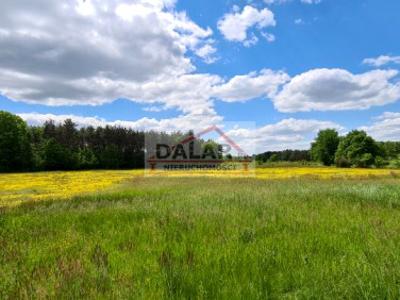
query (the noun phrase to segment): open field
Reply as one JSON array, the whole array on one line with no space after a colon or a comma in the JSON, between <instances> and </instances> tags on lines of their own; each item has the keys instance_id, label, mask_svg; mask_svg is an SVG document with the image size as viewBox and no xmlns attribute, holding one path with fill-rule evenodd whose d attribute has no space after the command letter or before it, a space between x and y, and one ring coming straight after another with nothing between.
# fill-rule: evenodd
<instances>
[{"instance_id":1,"label":"open field","mask_svg":"<svg viewBox=\"0 0 400 300\"><path fill-rule=\"evenodd\" d=\"M68 199L75 196L97 193L117 189L126 182L134 178L141 177L145 174L143 170L133 170L131 171L82 171L60 172L19 173L11 174L0 174L0 207L8 207L18 205L25 202L36 201L50 199ZM247 173L240 171L209 172L205 171L189 172L182 173L178 171L163 173L146 173L146 175L167 177L181 177L184 173L184 177L194 177L203 176L215 178L238 178L248 177L260 179L273 180L296 178L308 178L329 180L336 179L392 178L400 177L400 170L378 169L342 169L322 167L298 167L294 168L277 167L273 168L263 168L252 170Z\"/></svg>"},{"instance_id":2,"label":"open field","mask_svg":"<svg viewBox=\"0 0 400 300\"><path fill-rule=\"evenodd\" d=\"M398 299L400 295L400 183L398 171L321 168L257 169L254 178L242 178L233 174L180 178L176 172L169 178L161 176L143 177L142 171L114 171L68 172L0 175L0 299L33 298L75 298L80 297L157 299L162 298L234 299L241 298L303 298Z\"/></svg>"}]
</instances>

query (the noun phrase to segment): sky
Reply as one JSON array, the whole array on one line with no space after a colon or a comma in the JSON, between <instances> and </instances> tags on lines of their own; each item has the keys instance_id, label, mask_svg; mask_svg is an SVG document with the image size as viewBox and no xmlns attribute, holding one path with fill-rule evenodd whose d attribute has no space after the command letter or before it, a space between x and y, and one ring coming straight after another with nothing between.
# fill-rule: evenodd
<instances>
[{"instance_id":1,"label":"sky","mask_svg":"<svg viewBox=\"0 0 400 300\"><path fill-rule=\"evenodd\" d=\"M353 129L363 129L378 140L400 140L400 0L210 0L195 1L173 0L72 0L63 1L43 0L2 0L0 4L0 109L17 114L33 126L50 119L60 122L69 117L80 126L94 126L117 125L140 130L185 131L191 130L200 131L214 124L224 128L228 135L244 148L252 152L288 149L307 149L319 130L326 128L336 128L342 135Z\"/></svg>"}]
</instances>

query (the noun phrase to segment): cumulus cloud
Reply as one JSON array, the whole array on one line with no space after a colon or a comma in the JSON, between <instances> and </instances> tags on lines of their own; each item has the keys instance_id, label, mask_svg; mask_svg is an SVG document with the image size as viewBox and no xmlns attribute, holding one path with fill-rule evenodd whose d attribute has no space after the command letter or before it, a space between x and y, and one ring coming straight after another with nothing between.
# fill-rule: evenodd
<instances>
[{"instance_id":1,"label":"cumulus cloud","mask_svg":"<svg viewBox=\"0 0 400 300\"><path fill-rule=\"evenodd\" d=\"M260 97L271 99L278 110L284 112L319 110L363 109L396 101L400 98L400 86L395 77L398 72L393 70L377 70L357 75L341 69L322 69L312 70L291 78L284 72L265 69L224 79L217 75L196 73L191 57L196 56L208 63L215 61L216 53L211 29L202 27L191 20L185 13L176 9L174 0L81 0L61 1L39 0L3 0L0 15L0 93L14 100L51 105L75 105L84 104L99 105L121 97L146 105L148 111L174 108L181 112L182 116L168 120L159 120L144 118L127 124L134 126L148 126L153 129L176 128L178 122L189 128L204 121L223 120L215 111L213 102L215 98L226 102L245 101ZM273 13L268 8L258 9L248 5L242 9L236 7L219 21L218 27L227 39L241 42L250 46L258 41L257 35L271 41L276 37L263 30L276 24ZM377 63L384 64L389 59L381 58ZM390 62L397 62L396 57L390 57Z\"/></svg>"},{"instance_id":2,"label":"cumulus cloud","mask_svg":"<svg viewBox=\"0 0 400 300\"><path fill-rule=\"evenodd\" d=\"M259 153L270 150L301 149L309 149L310 144L319 130L329 128L334 128L341 131L345 128L333 122L327 121L322 121L310 119L298 119L290 118L288 119L284 119L274 124L269 124L255 129L237 128L227 131L227 135L240 145L247 153L250 152Z\"/></svg>"},{"instance_id":3,"label":"cumulus cloud","mask_svg":"<svg viewBox=\"0 0 400 300\"><path fill-rule=\"evenodd\" d=\"M376 67L380 67L389 64L400 64L400 56L393 56L381 55L381 56L374 58L367 58L363 60L363 63L369 65Z\"/></svg>"},{"instance_id":4,"label":"cumulus cloud","mask_svg":"<svg viewBox=\"0 0 400 300\"><path fill-rule=\"evenodd\" d=\"M151 129L167 130L181 126L188 128L192 126L203 126L204 122L221 121L222 117L216 114L212 99L217 98L227 102L244 101L260 96L271 96L276 93L280 85L290 79L287 74L281 71L277 72L267 69L258 72L252 72L248 74L236 76L227 81L218 76L209 74L185 74L179 77L165 78L159 81L151 81L140 84L131 83L118 80L107 80L103 78L83 78L73 82L73 86L78 90L90 96L91 102L100 104L103 98L109 99L133 97L137 103L150 105L144 108L145 111L157 111L174 108L179 109L184 115L174 119L159 121L152 119L145 118L130 125L145 124ZM59 99L53 99L55 105L65 103ZM35 118L41 116L46 119L53 116L34 114ZM61 116L57 118L63 120L67 116ZM78 125L83 119L77 119ZM90 122L95 121L91 119L84 119Z\"/></svg>"},{"instance_id":5,"label":"cumulus cloud","mask_svg":"<svg viewBox=\"0 0 400 300\"><path fill-rule=\"evenodd\" d=\"M376 118L372 125L368 126L364 126L359 129L364 130L373 137L377 140L382 141L400 141L400 113L396 112L386 112L377 118Z\"/></svg>"},{"instance_id":6,"label":"cumulus cloud","mask_svg":"<svg viewBox=\"0 0 400 300\"><path fill-rule=\"evenodd\" d=\"M376 70L360 74L354 74L342 69L315 69L298 75L292 78L283 71L276 71L264 69L259 72L254 72L244 75L238 75L225 82L214 85L212 95L225 102L242 102L261 97L270 99L277 110L282 112L317 111L336 111L353 109L357 110L369 108L373 106L380 106L400 100L400 83L394 79L399 73L395 70Z\"/></svg>"},{"instance_id":7,"label":"cumulus cloud","mask_svg":"<svg viewBox=\"0 0 400 300\"><path fill-rule=\"evenodd\" d=\"M209 44L207 44L202 47L196 50L196 55L203 59L204 62L208 64L214 63L214 62L218 60L218 59L215 55L217 49Z\"/></svg>"},{"instance_id":8,"label":"cumulus cloud","mask_svg":"<svg viewBox=\"0 0 400 300\"><path fill-rule=\"evenodd\" d=\"M4 0L1 5L0 18L0 92L13 99L53 105L71 104L100 104L122 96L134 99L139 95L129 93L128 86L134 91L150 82L163 82L165 78L178 78L196 70L188 56L197 55L210 63L215 50L210 39L212 33L211 29L201 27L189 19L185 13L175 9L175 1L171 0L85 0L58 1L44 0L31 1L25 0ZM112 87L114 92L109 91L108 87ZM90 84L83 86L83 82Z\"/></svg>"},{"instance_id":9,"label":"cumulus cloud","mask_svg":"<svg viewBox=\"0 0 400 300\"><path fill-rule=\"evenodd\" d=\"M268 69L264 69L259 72L252 72L248 74L235 76L225 83L215 86L212 95L226 102L241 102L260 97L274 97L280 86L290 80L290 76L281 71L275 71Z\"/></svg>"},{"instance_id":10,"label":"cumulus cloud","mask_svg":"<svg viewBox=\"0 0 400 300\"><path fill-rule=\"evenodd\" d=\"M275 26L276 22L273 14L268 8L264 8L259 10L251 6L247 5L243 9L242 11L238 11L235 8L232 13L228 13L223 16L218 22L218 28L225 38L230 41L241 42L248 46L255 44L258 40L256 36L252 34L249 39L248 32L249 30L255 28L259 30L268 27Z\"/></svg>"},{"instance_id":11,"label":"cumulus cloud","mask_svg":"<svg viewBox=\"0 0 400 300\"><path fill-rule=\"evenodd\" d=\"M110 99L114 99L117 97L132 99L139 103L146 104L163 103L166 108L176 108L185 113L203 113L212 110L212 104L209 97L213 86L222 82L222 80L219 76L207 74L186 74L178 77L173 77L150 81L140 84L118 80L110 80L99 77L99 78L80 79L73 83L74 87L80 90L91 94L93 100Z\"/></svg>"},{"instance_id":12,"label":"cumulus cloud","mask_svg":"<svg viewBox=\"0 0 400 300\"><path fill-rule=\"evenodd\" d=\"M180 131L184 132L191 129L196 130L202 130L210 126L218 124L222 122L222 118L216 114L210 115L206 118L202 115L191 114L179 116L175 118L163 119L159 120L152 118L143 118L136 120L122 120L108 121L99 117L87 117L75 115L60 115L33 113L22 113L17 114L30 125L35 126L43 124L45 121L52 120L56 123L61 123L70 118L79 127L84 127L91 126L95 127L99 126L104 127L108 125L146 131L154 130L156 131L171 132Z\"/></svg>"},{"instance_id":13,"label":"cumulus cloud","mask_svg":"<svg viewBox=\"0 0 400 300\"><path fill-rule=\"evenodd\" d=\"M398 73L398 71L392 70L376 70L361 74L353 74L348 71L340 69L314 69L296 76L292 78L272 100L275 106L279 111L286 112L309 111L315 110L322 111L336 110L365 109L375 106L379 106L394 102L400 99L400 83L391 81Z\"/></svg>"}]
</instances>

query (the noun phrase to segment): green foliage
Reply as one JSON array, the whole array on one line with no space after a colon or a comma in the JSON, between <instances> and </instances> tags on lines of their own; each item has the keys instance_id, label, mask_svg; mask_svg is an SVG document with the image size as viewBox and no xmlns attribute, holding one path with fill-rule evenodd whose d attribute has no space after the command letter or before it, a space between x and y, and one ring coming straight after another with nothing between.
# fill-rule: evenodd
<instances>
[{"instance_id":1,"label":"green foliage","mask_svg":"<svg viewBox=\"0 0 400 300\"><path fill-rule=\"evenodd\" d=\"M116 169L121 168L123 158L123 154L117 146L113 144L109 145L106 145L103 150L99 156L99 160L101 165L108 169Z\"/></svg>"},{"instance_id":2,"label":"green foliage","mask_svg":"<svg viewBox=\"0 0 400 300\"><path fill-rule=\"evenodd\" d=\"M100 127L96 128L90 127L78 129L76 125L69 119L65 120L63 124L56 124L50 120L45 122L42 127L28 127L22 119L10 113L0 112L0 171L39 170L65 170L103 168L107 169L128 168L144 168L144 133L118 127Z\"/></svg>"},{"instance_id":3,"label":"green foliage","mask_svg":"<svg viewBox=\"0 0 400 300\"><path fill-rule=\"evenodd\" d=\"M0 299L82 299L357 299L399 299L400 263L400 187L397 179L373 180L289 180L269 181L245 179L187 178L152 178L135 179L119 190L65 201L61 200L25 205L0 211Z\"/></svg>"},{"instance_id":4,"label":"green foliage","mask_svg":"<svg viewBox=\"0 0 400 300\"><path fill-rule=\"evenodd\" d=\"M233 158L232 154L228 153L225 157L226 160L232 160Z\"/></svg>"},{"instance_id":5,"label":"green foliage","mask_svg":"<svg viewBox=\"0 0 400 300\"><path fill-rule=\"evenodd\" d=\"M274 153L275 154L272 154L270 158L269 157L268 162L277 162L279 161L279 157L278 154Z\"/></svg>"},{"instance_id":6,"label":"green foliage","mask_svg":"<svg viewBox=\"0 0 400 300\"><path fill-rule=\"evenodd\" d=\"M392 159L396 159L400 153L400 142L387 141L385 142L379 142L378 144L380 151L382 157L390 160Z\"/></svg>"},{"instance_id":7,"label":"green foliage","mask_svg":"<svg viewBox=\"0 0 400 300\"><path fill-rule=\"evenodd\" d=\"M320 166L320 164L316 162L310 161L283 161L269 162L269 161L264 163L260 162L256 162L257 168L284 168L289 167L287 168L304 167L316 167Z\"/></svg>"},{"instance_id":8,"label":"green foliage","mask_svg":"<svg viewBox=\"0 0 400 300\"><path fill-rule=\"evenodd\" d=\"M372 137L368 136L365 131L353 130L344 137L340 142L336 154L336 163L341 159L345 159L350 162L351 165L357 167L369 167L374 165L376 156L379 155L379 148L377 144Z\"/></svg>"},{"instance_id":9,"label":"green foliage","mask_svg":"<svg viewBox=\"0 0 400 300\"><path fill-rule=\"evenodd\" d=\"M269 161L273 155L273 160L277 160L274 162L280 162L278 161L287 162L297 162L310 161L310 151L308 150L294 150L286 149L288 150L278 151L268 151L261 154L259 154L255 156L256 160L260 163L264 163Z\"/></svg>"},{"instance_id":10,"label":"green foliage","mask_svg":"<svg viewBox=\"0 0 400 300\"><path fill-rule=\"evenodd\" d=\"M48 139L45 143L43 147L44 168L48 170L64 170L73 169L77 168L78 164L78 155L71 150L64 146L59 143L53 139Z\"/></svg>"},{"instance_id":11,"label":"green foliage","mask_svg":"<svg viewBox=\"0 0 400 300\"><path fill-rule=\"evenodd\" d=\"M390 163L381 156L377 156L375 159L375 166L378 168L382 168L388 165Z\"/></svg>"},{"instance_id":12,"label":"green foliage","mask_svg":"<svg viewBox=\"0 0 400 300\"><path fill-rule=\"evenodd\" d=\"M30 136L30 142L32 150L32 170L40 170L44 168L44 160L42 151L44 143L43 132L43 128L41 127L31 127L29 128Z\"/></svg>"},{"instance_id":13,"label":"green foliage","mask_svg":"<svg viewBox=\"0 0 400 300\"><path fill-rule=\"evenodd\" d=\"M201 151L206 157L216 159L223 159L223 156L222 149L219 144L212 140L208 140L201 144Z\"/></svg>"},{"instance_id":14,"label":"green foliage","mask_svg":"<svg viewBox=\"0 0 400 300\"><path fill-rule=\"evenodd\" d=\"M351 162L347 159L344 157L338 157L340 158L336 159L336 166L340 168L350 168L351 166Z\"/></svg>"},{"instance_id":15,"label":"green foliage","mask_svg":"<svg viewBox=\"0 0 400 300\"><path fill-rule=\"evenodd\" d=\"M97 167L99 163L97 158L91 149L87 148L82 148L84 149L79 149L78 155L79 163L80 168L87 169L93 169Z\"/></svg>"},{"instance_id":16,"label":"green foliage","mask_svg":"<svg viewBox=\"0 0 400 300\"><path fill-rule=\"evenodd\" d=\"M322 163L327 166L329 166L333 164L335 160L335 154L337 150L339 143L339 137L338 132L334 129L327 129L323 130L320 130L315 140L311 146L311 155L314 161L318 161Z\"/></svg>"},{"instance_id":17,"label":"green foliage","mask_svg":"<svg viewBox=\"0 0 400 300\"><path fill-rule=\"evenodd\" d=\"M397 156L397 157L390 160L389 163L389 167L392 168L400 168L400 155Z\"/></svg>"},{"instance_id":18,"label":"green foliage","mask_svg":"<svg viewBox=\"0 0 400 300\"><path fill-rule=\"evenodd\" d=\"M32 152L30 144L30 138L28 129L26 123L19 117L8 112L0 111L0 171L15 171L26 170L30 168L32 164Z\"/></svg>"}]
</instances>

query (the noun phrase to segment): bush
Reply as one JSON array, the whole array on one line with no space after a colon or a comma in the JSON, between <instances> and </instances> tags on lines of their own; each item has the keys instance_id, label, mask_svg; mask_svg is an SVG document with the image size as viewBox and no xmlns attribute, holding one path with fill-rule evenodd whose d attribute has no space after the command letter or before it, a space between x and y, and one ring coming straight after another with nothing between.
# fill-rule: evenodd
<instances>
[{"instance_id":1,"label":"bush","mask_svg":"<svg viewBox=\"0 0 400 300\"><path fill-rule=\"evenodd\" d=\"M359 157L355 157L353 160L353 165L356 167L362 168L366 168L372 166L375 162L375 160L372 154L370 153L364 153Z\"/></svg>"},{"instance_id":2,"label":"bush","mask_svg":"<svg viewBox=\"0 0 400 300\"><path fill-rule=\"evenodd\" d=\"M389 164L389 168L400 168L400 157L399 155L396 159L390 160Z\"/></svg>"},{"instance_id":3,"label":"bush","mask_svg":"<svg viewBox=\"0 0 400 300\"><path fill-rule=\"evenodd\" d=\"M268 162L278 162L279 160L279 156L276 154L272 154L270 158L269 157Z\"/></svg>"},{"instance_id":4,"label":"bush","mask_svg":"<svg viewBox=\"0 0 400 300\"><path fill-rule=\"evenodd\" d=\"M343 157L341 157L336 160L336 166L340 168L347 168L351 167L351 162L347 159Z\"/></svg>"},{"instance_id":5,"label":"bush","mask_svg":"<svg viewBox=\"0 0 400 300\"><path fill-rule=\"evenodd\" d=\"M383 157L379 156L377 156L375 159L375 167L380 168L382 168L388 165L387 159L386 161Z\"/></svg>"}]
</instances>

